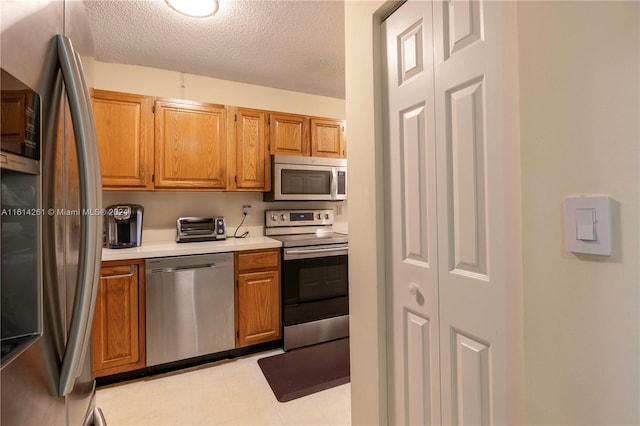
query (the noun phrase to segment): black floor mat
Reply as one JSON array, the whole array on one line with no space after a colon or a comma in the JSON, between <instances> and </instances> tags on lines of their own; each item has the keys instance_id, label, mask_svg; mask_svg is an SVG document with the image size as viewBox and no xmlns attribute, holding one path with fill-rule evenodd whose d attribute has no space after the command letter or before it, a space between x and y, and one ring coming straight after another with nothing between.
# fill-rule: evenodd
<instances>
[{"instance_id":1,"label":"black floor mat","mask_svg":"<svg viewBox=\"0 0 640 426\"><path fill-rule=\"evenodd\" d=\"M349 382L350 378L349 353L349 338L337 340L297 349L281 354L265 358L259 359L258 363L264 374L278 401L283 402L288 401Z\"/></svg>"}]
</instances>

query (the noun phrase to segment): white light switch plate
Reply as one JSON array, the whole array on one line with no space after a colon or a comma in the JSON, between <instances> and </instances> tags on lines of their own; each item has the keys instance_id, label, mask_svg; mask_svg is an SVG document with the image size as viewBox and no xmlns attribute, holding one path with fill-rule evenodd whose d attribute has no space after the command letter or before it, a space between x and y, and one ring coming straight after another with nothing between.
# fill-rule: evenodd
<instances>
[{"instance_id":1,"label":"white light switch plate","mask_svg":"<svg viewBox=\"0 0 640 426\"><path fill-rule=\"evenodd\" d=\"M586 196L584 197L569 197L565 198L565 243L567 251L578 253L601 255L611 255L611 227L610 198L606 196Z\"/></svg>"}]
</instances>

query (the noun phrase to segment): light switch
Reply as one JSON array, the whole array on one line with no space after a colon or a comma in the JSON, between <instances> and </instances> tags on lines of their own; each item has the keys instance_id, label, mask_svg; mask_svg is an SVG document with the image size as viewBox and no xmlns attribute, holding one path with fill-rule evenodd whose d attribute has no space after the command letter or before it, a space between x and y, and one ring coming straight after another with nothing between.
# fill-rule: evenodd
<instances>
[{"instance_id":1,"label":"light switch","mask_svg":"<svg viewBox=\"0 0 640 426\"><path fill-rule=\"evenodd\" d=\"M602 255L611 255L611 229L610 198L606 196L584 196L582 197L565 197L565 241L567 251L579 253Z\"/></svg>"},{"instance_id":2,"label":"light switch","mask_svg":"<svg viewBox=\"0 0 640 426\"><path fill-rule=\"evenodd\" d=\"M576 236L578 240L587 241L596 241L595 218L595 209L589 208L577 208L576 211Z\"/></svg>"}]
</instances>

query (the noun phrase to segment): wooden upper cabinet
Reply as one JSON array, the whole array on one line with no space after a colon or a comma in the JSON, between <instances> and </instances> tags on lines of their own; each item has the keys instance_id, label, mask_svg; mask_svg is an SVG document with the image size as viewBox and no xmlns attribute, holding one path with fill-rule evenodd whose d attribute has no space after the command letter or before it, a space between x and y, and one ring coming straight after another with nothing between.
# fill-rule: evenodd
<instances>
[{"instance_id":1,"label":"wooden upper cabinet","mask_svg":"<svg viewBox=\"0 0 640 426\"><path fill-rule=\"evenodd\" d=\"M308 117L293 114L273 113L270 116L270 154L296 155L326 157L346 158L346 145L344 135L344 121L340 120L324 118Z\"/></svg>"},{"instance_id":2,"label":"wooden upper cabinet","mask_svg":"<svg viewBox=\"0 0 640 426\"><path fill-rule=\"evenodd\" d=\"M344 122L340 120L311 118L310 122L311 132L311 155L321 157L329 157L346 158L346 147L344 135Z\"/></svg>"},{"instance_id":3,"label":"wooden upper cabinet","mask_svg":"<svg viewBox=\"0 0 640 426\"><path fill-rule=\"evenodd\" d=\"M231 128L230 135L230 150L229 154L231 175L228 189L242 191L268 191L270 187L270 157L267 148L267 113L263 111L243 108L229 108Z\"/></svg>"},{"instance_id":4,"label":"wooden upper cabinet","mask_svg":"<svg viewBox=\"0 0 640 426\"><path fill-rule=\"evenodd\" d=\"M308 118L304 116L280 113L272 113L270 116L270 154L299 155L310 155L309 139Z\"/></svg>"},{"instance_id":5,"label":"wooden upper cabinet","mask_svg":"<svg viewBox=\"0 0 640 426\"><path fill-rule=\"evenodd\" d=\"M100 156L103 188L107 190L127 189L148 190L153 189L153 168L154 136L152 107L154 98L146 96L99 90L94 90L92 99Z\"/></svg>"},{"instance_id":6,"label":"wooden upper cabinet","mask_svg":"<svg viewBox=\"0 0 640 426\"><path fill-rule=\"evenodd\" d=\"M103 190L201 190L265 192L271 189L271 155L288 155L338 157L346 157L343 120L330 119L174 99L165 99L127 93L93 90L92 97L101 164ZM18 113L25 101L24 97L3 95L2 110L3 143L15 134L18 139L25 130L9 118Z\"/></svg>"},{"instance_id":7,"label":"wooden upper cabinet","mask_svg":"<svg viewBox=\"0 0 640 426\"><path fill-rule=\"evenodd\" d=\"M191 189L226 190L227 184L226 109L221 105L174 100L157 100L155 104L155 143L156 147L155 178L155 188L160 189Z\"/></svg>"}]
</instances>

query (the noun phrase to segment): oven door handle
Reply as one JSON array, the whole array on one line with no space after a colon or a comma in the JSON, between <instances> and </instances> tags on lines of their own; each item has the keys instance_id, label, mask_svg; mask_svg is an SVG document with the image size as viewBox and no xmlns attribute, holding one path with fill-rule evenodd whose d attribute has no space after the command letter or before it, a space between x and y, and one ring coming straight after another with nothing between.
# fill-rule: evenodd
<instances>
[{"instance_id":1,"label":"oven door handle","mask_svg":"<svg viewBox=\"0 0 640 426\"><path fill-rule=\"evenodd\" d=\"M330 248L321 248L299 249L284 249L284 260L293 260L314 257L325 257L343 255L348 255L348 247L332 247Z\"/></svg>"}]
</instances>

